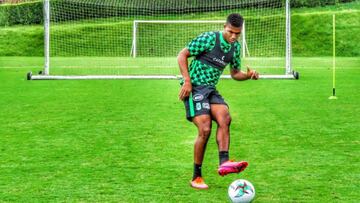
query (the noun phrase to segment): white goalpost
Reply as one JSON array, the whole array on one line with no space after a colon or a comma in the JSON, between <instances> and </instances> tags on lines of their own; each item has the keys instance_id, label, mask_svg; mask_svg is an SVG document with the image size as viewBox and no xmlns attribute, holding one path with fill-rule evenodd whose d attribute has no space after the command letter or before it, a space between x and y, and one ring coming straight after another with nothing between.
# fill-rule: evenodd
<instances>
[{"instance_id":1,"label":"white goalpost","mask_svg":"<svg viewBox=\"0 0 360 203\"><path fill-rule=\"evenodd\" d=\"M118 0L105 0L101 1L89 0L44 0L44 69L38 74L28 73L27 78L32 80L95 79L177 79L181 77L179 72L176 58L179 51L186 46L189 41L203 32L212 31L222 31L227 15L234 12L242 14L245 19L240 39L242 68L248 65L260 73L260 78L269 79L294 79L299 77L298 73L293 71L291 65L291 58L290 5L289 0L233 0L205 2L191 2L184 0L170 0L166 4L159 0L152 2L137 0L130 2ZM221 78L230 78L228 68Z\"/></svg>"}]
</instances>

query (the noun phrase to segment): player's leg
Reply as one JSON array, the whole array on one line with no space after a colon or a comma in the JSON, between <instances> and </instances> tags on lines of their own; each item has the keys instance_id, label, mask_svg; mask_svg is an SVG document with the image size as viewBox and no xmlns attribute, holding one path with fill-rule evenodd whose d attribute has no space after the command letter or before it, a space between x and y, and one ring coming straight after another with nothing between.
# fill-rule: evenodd
<instances>
[{"instance_id":1,"label":"player's leg","mask_svg":"<svg viewBox=\"0 0 360 203\"><path fill-rule=\"evenodd\" d=\"M227 152L229 149L230 139L230 135L229 128L231 121L231 119L227 105L221 104L211 104L211 115L213 120L216 121L217 125L216 141L217 141L219 152ZM229 160L225 158L224 156L225 160L220 160L220 164L225 161Z\"/></svg>"},{"instance_id":2,"label":"player's leg","mask_svg":"<svg viewBox=\"0 0 360 203\"><path fill-rule=\"evenodd\" d=\"M239 162L231 161L229 159L230 132L229 128L230 128L231 119L228 107L226 103L222 99L222 97L218 97L218 99L211 98L213 102L216 101L216 104L211 104L211 114L212 118L217 124L217 133L216 137L219 151L219 164L218 173L222 176L226 175L230 173L238 173L242 171L247 167L248 163L244 161Z\"/></svg>"},{"instance_id":3,"label":"player's leg","mask_svg":"<svg viewBox=\"0 0 360 203\"><path fill-rule=\"evenodd\" d=\"M198 131L198 135L195 141L194 148L194 163L197 164L202 164L206 147L211 131L211 119L210 115L199 115L201 116L197 116L193 119L193 123L197 126Z\"/></svg>"},{"instance_id":4,"label":"player's leg","mask_svg":"<svg viewBox=\"0 0 360 203\"><path fill-rule=\"evenodd\" d=\"M211 122L212 122L210 114L210 107L209 103L208 96L211 91L205 86L194 86L191 93L189 97L184 100L185 107L186 111L186 115L187 119L195 124L198 130L198 135L195 141L194 148L194 172L193 177L191 181L191 186L200 189L207 189L208 187L204 182L202 178L201 169L206 147L211 130Z\"/></svg>"},{"instance_id":5,"label":"player's leg","mask_svg":"<svg viewBox=\"0 0 360 203\"><path fill-rule=\"evenodd\" d=\"M198 130L198 135L195 141L194 148L194 169L193 178L191 182L190 183L192 187L200 189L207 189L208 187L204 182L203 177L202 179L201 169L208 140L211 133L211 119L210 115L204 114L206 115L200 115L193 118L193 122L196 126Z\"/></svg>"}]
</instances>

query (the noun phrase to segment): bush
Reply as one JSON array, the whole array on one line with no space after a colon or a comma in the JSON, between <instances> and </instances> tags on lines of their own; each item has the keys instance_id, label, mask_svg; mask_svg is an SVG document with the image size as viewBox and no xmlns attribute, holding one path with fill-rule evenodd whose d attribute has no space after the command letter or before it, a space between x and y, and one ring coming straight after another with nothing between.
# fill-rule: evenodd
<instances>
[{"instance_id":1,"label":"bush","mask_svg":"<svg viewBox=\"0 0 360 203\"><path fill-rule=\"evenodd\" d=\"M240 1L236 0L218 1L190 1L186 0L170 1L165 4L164 5L163 0L154 0L149 3L149 1L139 0L133 0L129 5L129 2L125 0L104 0L100 1L62 0L51 0L51 6L61 8L58 13L53 11L52 15L52 21L61 21L78 20L94 18L101 18L125 16L145 15L150 16L162 14L174 14L195 13L207 11L213 11L253 7L265 7L272 4L268 2L274 2L275 5L279 3L279 0L267 0L265 4L264 1ZM43 23L43 5L42 0L27 1L27 3L9 4L0 5L0 26L22 25L41 24ZM291 7L311 7L331 5L338 3L346 3L358 0L291 0ZM90 11L86 14L78 11L86 11ZM64 17L63 13L69 14ZM100 8L102 9L94 9L94 7ZM104 10L108 10L110 12L104 12Z\"/></svg>"},{"instance_id":2,"label":"bush","mask_svg":"<svg viewBox=\"0 0 360 203\"><path fill-rule=\"evenodd\" d=\"M38 2L23 3L19 4L10 4L0 5L0 26L22 25L41 24L43 23L43 5L41 1L36 1Z\"/></svg>"},{"instance_id":3,"label":"bush","mask_svg":"<svg viewBox=\"0 0 360 203\"><path fill-rule=\"evenodd\" d=\"M356 1L358 0L291 0L291 7L297 8L302 7L315 7L319 6L334 5L340 3L347 3Z\"/></svg>"}]
</instances>

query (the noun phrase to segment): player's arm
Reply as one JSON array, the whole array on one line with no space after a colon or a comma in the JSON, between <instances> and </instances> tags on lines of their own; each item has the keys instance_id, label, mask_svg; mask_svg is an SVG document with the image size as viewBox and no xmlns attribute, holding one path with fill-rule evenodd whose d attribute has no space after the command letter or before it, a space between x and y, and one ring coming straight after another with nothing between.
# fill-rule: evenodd
<instances>
[{"instance_id":1,"label":"player's arm","mask_svg":"<svg viewBox=\"0 0 360 203\"><path fill-rule=\"evenodd\" d=\"M179 94L179 99L183 100L190 95L190 94L192 90L191 80L189 75L188 66L188 58L190 57L190 53L188 49L186 48L184 48L184 49L180 51L177 58L180 70L181 73L184 81L184 84L183 84Z\"/></svg>"},{"instance_id":2,"label":"player's arm","mask_svg":"<svg viewBox=\"0 0 360 203\"><path fill-rule=\"evenodd\" d=\"M188 58L194 56L196 56L206 51L209 51L215 44L215 37L216 37L214 32L206 32L201 34L192 40L178 55L178 62L180 69L182 75L184 80L184 84L183 84L179 94L179 99L183 100L190 95L190 94L192 90L191 79L189 75L188 66Z\"/></svg>"},{"instance_id":3,"label":"player's arm","mask_svg":"<svg viewBox=\"0 0 360 203\"><path fill-rule=\"evenodd\" d=\"M257 80L259 78L259 74L254 70L251 70L248 66L247 68L247 72L242 72L241 70L237 69L231 69L231 77L236 80L241 81L251 79Z\"/></svg>"},{"instance_id":4,"label":"player's arm","mask_svg":"<svg viewBox=\"0 0 360 203\"><path fill-rule=\"evenodd\" d=\"M235 49L233 58L231 62L230 63L230 73L232 78L236 80L242 81L244 80L253 79L257 80L259 76L257 72L255 70L251 70L248 66L247 68L247 72L242 72L240 69L240 63L241 65L240 56L240 44L238 43L235 44Z\"/></svg>"}]
</instances>

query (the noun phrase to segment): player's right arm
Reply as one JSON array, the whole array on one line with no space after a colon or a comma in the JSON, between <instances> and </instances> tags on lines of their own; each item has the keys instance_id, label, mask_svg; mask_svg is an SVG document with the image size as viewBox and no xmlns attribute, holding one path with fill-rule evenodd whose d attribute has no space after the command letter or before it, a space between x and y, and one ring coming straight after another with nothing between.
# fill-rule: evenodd
<instances>
[{"instance_id":1,"label":"player's right arm","mask_svg":"<svg viewBox=\"0 0 360 203\"><path fill-rule=\"evenodd\" d=\"M191 81L188 69L188 57L190 57L190 53L188 49L186 48L184 48L184 49L180 51L177 58L180 70L181 73L184 81L184 84L183 84L179 94L179 99L183 100L191 94L192 88Z\"/></svg>"},{"instance_id":2,"label":"player's right arm","mask_svg":"<svg viewBox=\"0 0 360 203\"><path fill-rule=\"evenodd\" d=\"M178 55L178 62L182 76L183 76L184 84L183 84L179 94L179 99L183 100L191 94L192 88L191 80L188 67L188 58L191 57L196 56L206 51L210 50L214 47L215 43L215 38L216 36L214 32L205 32L193 39L191 41Z\"/></svg>"}]
</instances>

